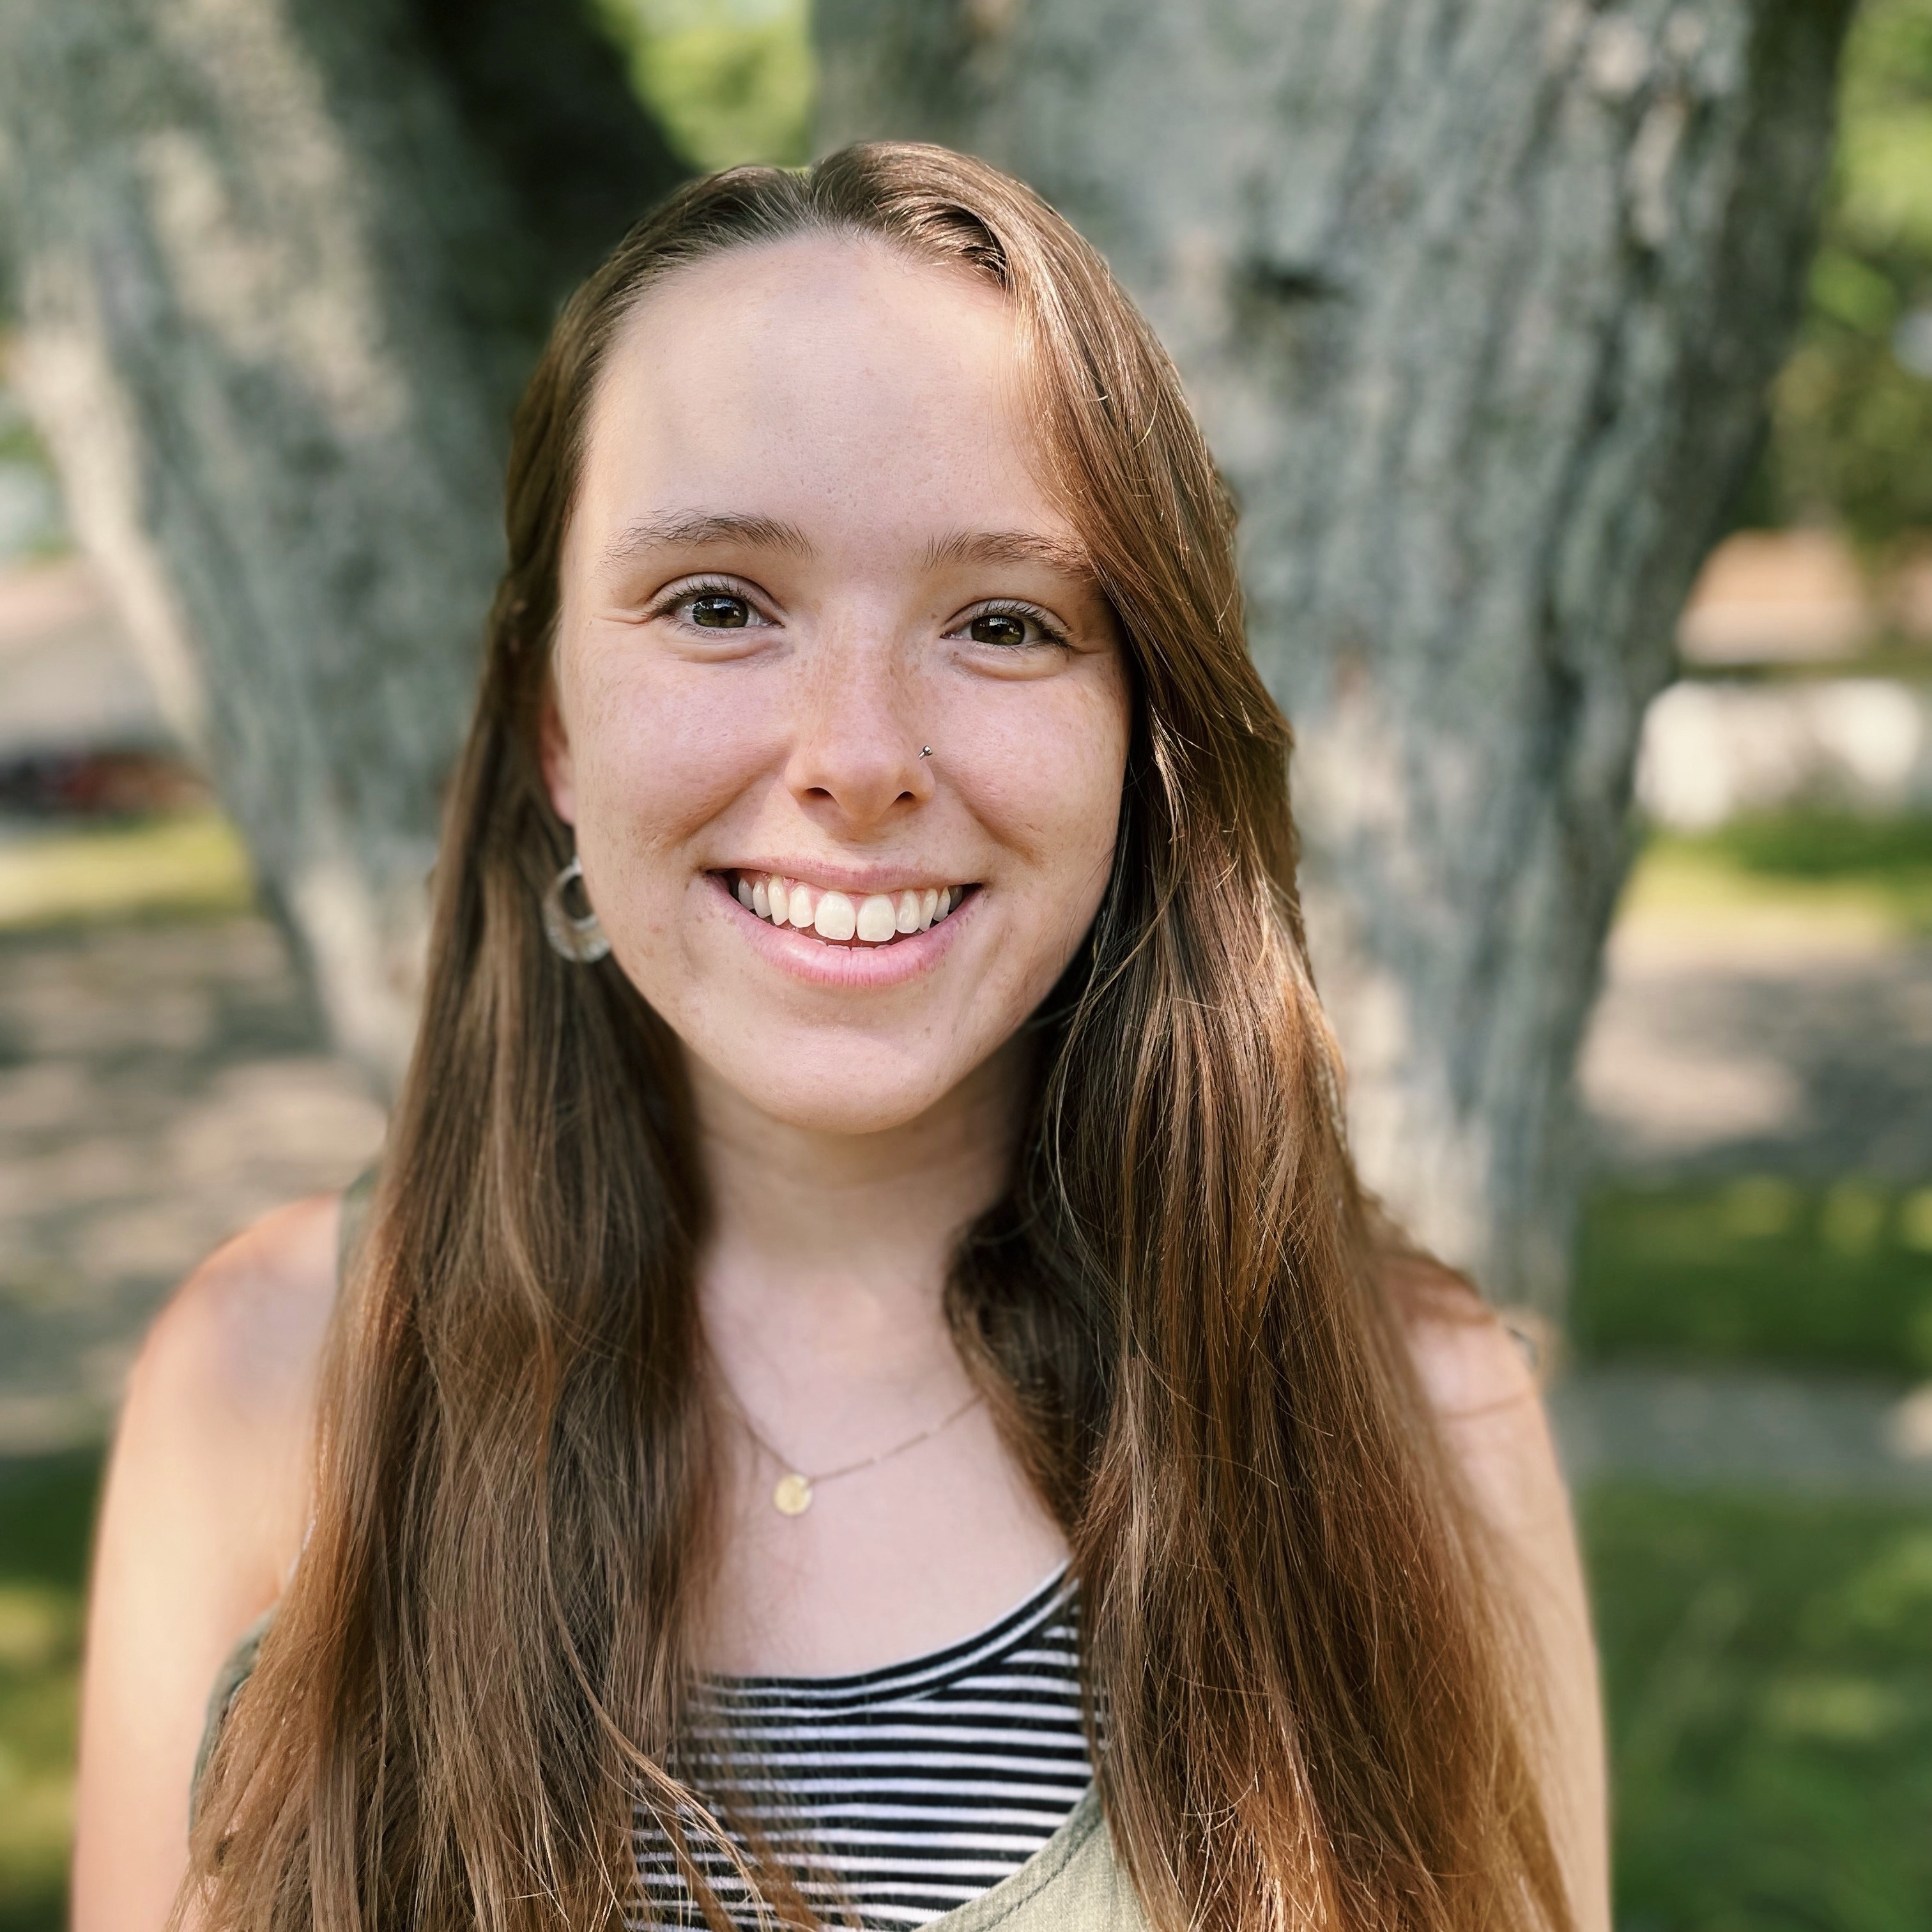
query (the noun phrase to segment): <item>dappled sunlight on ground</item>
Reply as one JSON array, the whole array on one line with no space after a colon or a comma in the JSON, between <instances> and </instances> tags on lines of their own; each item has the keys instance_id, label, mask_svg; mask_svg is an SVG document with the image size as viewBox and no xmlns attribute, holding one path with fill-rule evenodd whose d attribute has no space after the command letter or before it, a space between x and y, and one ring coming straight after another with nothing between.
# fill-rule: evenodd
<instances>
[{"instance_id":1,"label":"dappled sunlight on ground","mask_svg":"<svg viewBox=\"0 0 1932 1932\"><path fill-rule=\"evenodd\" d=\"M160 1297L214 1245L280 1202L346 1183L375 1153L383 1115L356 1074L322 1051L314 1016L273 928L254 914L0 934L0 1450L94 1438L110 1412L131 1350Z\"/></svg>"}]
</instances>

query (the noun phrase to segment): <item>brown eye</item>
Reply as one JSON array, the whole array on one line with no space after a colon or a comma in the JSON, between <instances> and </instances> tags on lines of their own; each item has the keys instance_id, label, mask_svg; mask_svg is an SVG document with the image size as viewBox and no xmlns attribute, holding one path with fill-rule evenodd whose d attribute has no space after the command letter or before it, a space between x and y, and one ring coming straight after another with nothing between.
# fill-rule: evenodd
<instances>
[{"instance_id":1,"label":"brown eye","mask_svg":"<svg viewBox=\"0 0 1932 1932\"><path fill-rule=\"evenodd\" d=\"M979 644L1010 647L1023 646L1028 642L1026 620L1009 613L986 613L970 620L967 632L971 640Z\"/></svg>"},{"instance_id":2,"label":"brown eye","mask_svg":"<svg viewBox=\"0 0 1932 1932\"><path fill-rule=\"evenodd\" d=\"M692 598L689 608L692 622L702 628L743 628L751 622L750 608L744 598L723 593L706 593Z\"/></svg>"}]
</instances>

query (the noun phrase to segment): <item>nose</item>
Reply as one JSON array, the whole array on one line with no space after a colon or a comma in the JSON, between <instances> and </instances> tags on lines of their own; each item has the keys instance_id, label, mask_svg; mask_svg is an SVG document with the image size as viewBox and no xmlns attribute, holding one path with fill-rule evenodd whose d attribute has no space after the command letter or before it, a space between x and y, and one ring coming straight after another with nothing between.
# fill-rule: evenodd
<instances>
[{"instance_id":1,"label":"nose","mask_svg":"<svg viewBox=\"0 0 1932 1932\"><path fill-rule=\"evenodd\" d=\"M791 793L810 817L841 836L861 838L880 830L930 798L934 790L933 759L920 755L934 727L919 701L916 678L886 638L856 638L817 652L800 692L800 712L784 776Z\"/></svg>"}]
</instances>

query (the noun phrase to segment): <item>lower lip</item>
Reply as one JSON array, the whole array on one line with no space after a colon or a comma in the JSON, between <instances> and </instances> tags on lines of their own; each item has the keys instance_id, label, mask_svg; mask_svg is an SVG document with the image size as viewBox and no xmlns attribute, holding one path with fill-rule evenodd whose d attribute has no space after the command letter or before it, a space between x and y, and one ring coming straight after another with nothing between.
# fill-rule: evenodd
<instances>
[{"instance_id":1,"label":"lower lip","mask_svg":"<svg viewBox=\"0 0 1932 1932\"><path fill-rule=\"evenodd\" d=\"M775 926L740 904L730 882L722 875L713 873L706 876L719 899L766 959L788 975L814 985L845 988L884 988L902 984L932 969L953 943L962 922L971 919L983 895L974 890L946 918L924 931L878 945L824 941L808 929Z\"/></svg>"}]
</instances>

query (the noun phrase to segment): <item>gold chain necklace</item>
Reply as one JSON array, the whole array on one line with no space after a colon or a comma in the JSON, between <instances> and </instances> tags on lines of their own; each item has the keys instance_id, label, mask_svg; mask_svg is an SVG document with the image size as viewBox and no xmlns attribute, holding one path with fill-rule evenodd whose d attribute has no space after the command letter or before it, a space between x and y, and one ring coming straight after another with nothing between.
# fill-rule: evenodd
<instances>
[{"instance_id":1,"label":"gold chain necklace","mask_svg":"<svg viewBox=\"0 0 1932 1932\"><path fill-rule=\"evenodd\" d=\"M730 1403L742 1426L757 1447L784 1472L772 1491L772 1507L787 1517L800 1516L812 1506L816 1486L876 1466L894 1458L944 1432L984 1400L983 1394L976 1392L963 1404L935 1424L874 1455L828 1472L810 1474L797 1469L760 1433L735 1399Z\"/></svg>"}]
</instances>

